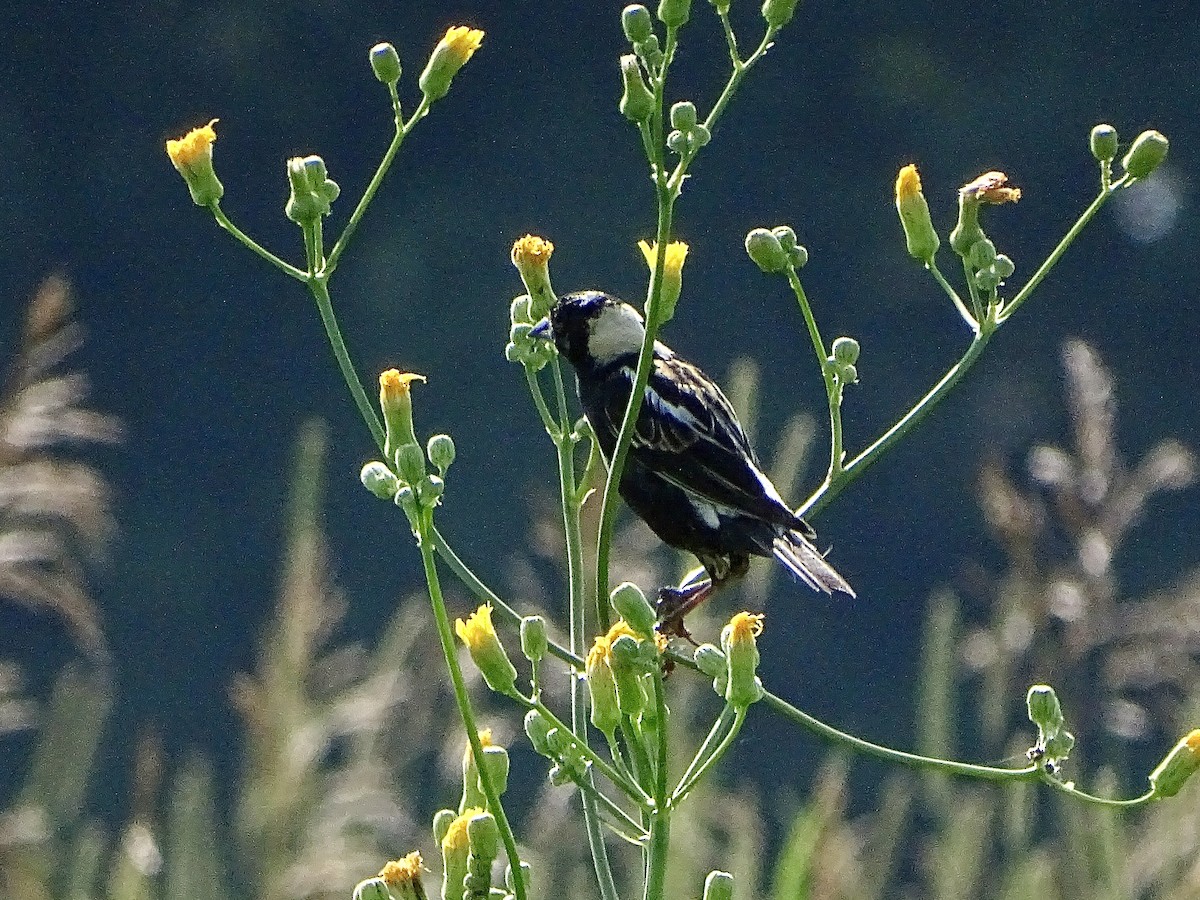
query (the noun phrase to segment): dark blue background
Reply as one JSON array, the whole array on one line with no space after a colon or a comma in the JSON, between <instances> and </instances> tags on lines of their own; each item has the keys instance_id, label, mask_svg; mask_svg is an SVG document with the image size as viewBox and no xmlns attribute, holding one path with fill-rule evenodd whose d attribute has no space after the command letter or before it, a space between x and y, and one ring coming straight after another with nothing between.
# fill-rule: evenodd
<instances>
[{"instance_id":1,"label":"dark blue background","mask_svg":"<svg viewBox=\"0 0 1200 900\"><path fill-rule=\"evenodd\" d=\"M422 577L399 517L361 491L356 476L373 447L345 393L308 295L237 245L194 206L163 152L163 141L219 115L216 157L229 215L273 250L297 260L298 232L283 216L285 158L319 151L344 190L327 231L336 234L390 138L390 110L365 61L372 43L392 39L405 62L401 93L412 109L415 77L446 26L465 22L488 32L482 48L408 143L339 270L333 292L354 357L366 377L390 364L429 375L417 392L420 430L452 432L460 449L441 526L484 577L499 579L525 543L529 484L552 485L552 460L518 370L504 361L508 301L520 288L507 256L513 239L530 230L554 240L557 288L601 287L635 299L646 277L634 243L653 232L653 201L635 133L617 113L620 4L226 2L8 4L0 13L0 144L9 330L42 277L63 270L75 283L91 338L83 361L95 381L95 404L126 421L127 444L104 461L119 491L121 541L98 597L118 664L119 698L106 760L119 786L137 726L157 721L172 753L196 744L234 766L227 687L232 672L247 669L275 592L291 443L306 416L326 416L333 436L327 514L339 579L351 602L346 633L365 636ZM740 250L748 228L790 221L811 253L804 279L827 338L847 333L861 340L860 381L847 400L848 447L857 450L895 419L960 354L968 335L946 298L905 254L890 195L897 168L918 161L936 222L951 226L956 187L988 168L1003 168L1026 195L988 217L989 233L1016 262L1019 286L1092 196L1097 178L1085 141L1092 124L1109 120L1127 140L1147 126L1171 136L1171 159L1154 190L1180 207L1166 232L1147 242L1111 209L1102 214L1018 318L999 334L973 376L924 428L852 488L817 523L861 599L832 605L784 585L764 640L769 681L813 711L883 739L907 741L919 626L930 589L953 580L967 558L996 556L974 504L974 475L986 452L1018 462L1032 441L1063 437L1059 346L1067 335L1091 340L1116 372L1124 448L1134 455L1169 433L1200 446L1195 409L1200 373L1194 364L1197 224L1192 200L1197 138L1194 18L1187 4L935 2L809 3L748 81L693 171L679 206L678 235L691 244L681 310L666 339L715 375L749 351L763 366L766 435L798 407L822 416L823 396L801 320L782 282L761 276ZM1123 562L1128 592L1157 587L1196 561L1194 495L1167 496ZM674 76L672 97L710 105L724 77L725 51L707 3L696 0ZM0 655L24 661L37 685L74 653L58 621L0 608ZM815 750L805 738L777 748L749 734L748 751L788 766ZM734 0L746 45L758 31L757 4Z\"/></svg>"}]
</instances>

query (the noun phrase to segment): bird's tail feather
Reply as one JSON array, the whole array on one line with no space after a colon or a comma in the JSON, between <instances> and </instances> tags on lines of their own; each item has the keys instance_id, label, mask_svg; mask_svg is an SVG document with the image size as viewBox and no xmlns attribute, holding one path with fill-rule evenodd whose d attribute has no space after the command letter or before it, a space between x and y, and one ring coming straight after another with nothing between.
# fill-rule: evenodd
<instances>
[{"instance_id":1,"label":"bird's tail feather","mask_svg":"<svg viewBox=\"0 0 1200 900\"><path fill-rule=\"evenodd\" d=\"M818 590L830 594L836 591L854 597L855 592L844 578L826 561L824 557L806 537L797 531L791 531L777 537L773 543L773 552L776 558L801 580L814 590Z\"/></svg>"}]
</instances>

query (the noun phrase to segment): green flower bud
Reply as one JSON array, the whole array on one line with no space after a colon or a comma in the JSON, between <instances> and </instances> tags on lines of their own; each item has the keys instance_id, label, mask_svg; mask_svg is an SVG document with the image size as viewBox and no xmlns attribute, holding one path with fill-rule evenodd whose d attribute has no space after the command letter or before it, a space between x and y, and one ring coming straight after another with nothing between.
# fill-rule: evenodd
<instances>
[{"instance_id":1,"label":"green flower bud","mask_svg":"<svg viewBox=\"0 0 1200 900\"><path fill-rule=\"evenodd\" d=\"M762 16L770 27L781 28L790 22L798 4L798 0L765 0L762 7Z\"/></svg>"},{"instance_id":2,"label":"green flower bud","mask_svg":"<svg viewBox=\"0 0 1200 900\"><path fill-rule=\"evenodd\" d=\"M734 884L733 877L730 873L714 870L706 877L703 894L703 900L732 900Z\"/></svg>"},{"instance_id":3,"label":"green flower bud","mask_svg":"<svg viewBox=\"0 0 1200 900\"><path fill-rule=\"evenodd\" d=\"M492 865L499 851L499 830L495 819L488 811L474 816L467 822L467 830L471 861L469 867L473 873L478 870L489 873Z\"/></svg>"},{"instance_id":4,"label":"green flower bud","mask_svg":"<svg viewBox=\"0 0 1200 900\"><path fill-rule=\"evenodd\" d=\"M506 653L495 631L491 618L492 609L489 604L483 604L467 619L457 619L455 625L456 633L467 647L473 660L490 688L498 693L510 695L516 694L515 684L517 673Z\"/></svg>"},{"instance_id":5,"label":"green flower bud","mask_svg":"<svg viewBox=\"0 0 1200 900\"><path fill-rule=\"evenodd\" d=\"M424 453L417 444L405 444L397 449L395 456L396 469L408 485L419 490L419 486L426 476L425 459Z\"/></svg>"},{"instance_id":6,"label":"green flower bud","mask_svg":"<svg viewBox=\"0 0 1200 900\"><path fill-rule=\"evenodd\" d=\"M745 240L745 249L752 260L764 273L773 274L785 272L788 267L788 257L776 235L764 228L755 228L748 233Z\"/></svg>"},{"instance_id":7,"label":"green flower bud","mask_svg":"<svg viewBox=\"0 0 1200 900\"><path fill-rule=\"evenodd\" d=\"M644 638L653 639L654 629L657 622L657 614L639 587L631 582L624 582L616 587L609 597L612 606L637 634Z\"/></svg>"},{"instance_id":8,"label":"green flower bud","mask_svg":"<svg viewBox=\"0 0 1200 900\"><path fill-rule=\"evenodd\" d=\"M1076 742L1073 734L1065 729L1062 729L1046 740L1044 749L1047 757L1055 763L1061 763L1068 758Z\"/></svg>"},{"instance_id":9,"label":"green flower bud","mask_svg":"<svg viewBox=\"0 0 1200 900\"><path fill-rule=\"evenodd\" d=\"M532 302L529 294L524 294L515 298L510 305L510 319L513 324L519 323L532 325L535 321L532 315Z\"/></svg>"},{"instance_id":10,"label":"green flower bud","mask_svg":"<svg viewBox=\"0 0 1200 900\"><path fill-rule=\"evenodd\" d=\"M788 261L793 268L798 270L803 268L807 263L809 257L807 249L803 245L799 245L788 251Z\"/></svg>"},{"instance_id":11,"label":"green flower bud","mask_svg":"<svg viewBox=\"0 0 1200 900\"><path fill-rule=\"evenodd\" d=\"M643 61L649 70L653 71L663 63L664 57L657 35L651 34L649 38L634 45L635 54Z\"/></svg>"},{"instance_id":12,"label":"green flower bud","mask_svg":"<svg viewBox=\"0 0 1200 900\"><path fill-rule=\"evenodd\" d=\"M653 35L653 25L650 13L646 7L640 4L630 4L623 9L621 21L623 32L630 43L634 45L645 41Z\"/></svg>"},{"instance_id":13,"label":"green flower bud","mask_svg":"<svg viewBox=\"0 0 1200 900\"><path fill-rule=\"evenodd\" d=\"M352 900L391 900L386 883L382 877L374 877L365 880L356 885L352 894Z\"/></svg>"},{"instance_id":14,"label":"green flower bud","mask_svg":"<svg viewBox=\"0 0 1200 900\"><path fill-rule=\"evenodd\" d=\"M860 352L860 345L853 337L839 337L832 342L832 359L836 362L843 365L853 365L858 359Z\"/></svg>"},{"instance_id":15,"label":"green flower bud","mask_svg":"<svg viewBox=\"0 0 1200 900\"><path fill-rule=\"evenodd\" d=\"M401 74L401 63L396 48L390 43L384 42L375 45L369 52L369 61L375 77L383 84L394 85L398 82Z\"/></svg>"},{"instance_id":16,"label":"green flower bud","mask_svg":"<svg viewBox=\"0 0 1200 900\"><path fill-rule=\"evenodd\" d=\"M587 655L585 669L590 701L590 718L593 726L608 737L613 736L621 721L621 711L619 707L616 681L609 656L600 640Z\"/></svg>"},{"instance_id":17,"label":"green flower bud","mask_svg":"<svg viewBox=\"0 0 1200 900\"><path fill-rule=\"evenodd\" d=\"M325 163L318 155L288 159L287 170L291 192L284 211L288 218L300 224L310 223L331 213L331 204L340 195L340 188L333 180L329 179Z\"/></svg>"},{"instance_id":18,"label":"green flower bud","mask_svg":"<svg viewBox=\"0 0 1200 900\"><path fill-rule=\"evenodd\" d=\"M722 648L728 662L729 676L725 694L726 702L737 708L745 708L762 698L764 690L756 672L759 661L756 638L762 629L763 616L742 612L735 615L722 630L721 639Z\"/></svg>"},{"instance_id":19,"label":"green flower bud","mask_svg":"<svg viewBox=\"0 0 1200 900\"><path fill-rule=\"evenodd\" d=\"M449 29L436 46L425 68L419 78L419 87L430 102L434 102L447 95L453 78L480 46L484 35L483 31L462 26L454 26Z\"/></svg>"},{"instance_id":20,"label":"green flower bud","mask_svg":"<svg viewBox=\"0 0 1200 900\"><path fill-rule=\"evenodd\" d=\"M461 762L462 786L462 794L459 806L459 813L474 807L486 807L486 798L479 780L478 768L472 746L468 740L464 746ZM481 744L485 749L490 746L491 736L490 729L484 729L479 735Z\"/></svg>"},{"instance_id":21,"label":"green flower bud","mask_svg":"<svg viewBox=\"0 0 1200 900\"><path fill-rule=\"evenodd\" d=\"M438 469L443 477L455 460L456 452L454 441L448 434L436 434L428 440L426 452L430 463Z\"/></svg>"},{"instance_id":22,"label":"green flower bud","mask_svg":"<svg viewBox=\"0 0 1200 900\"><path fill-rule=\"evenodd\" d=\"M697 126L697 111L695 105L688 101L681 101L674 104L670 111L670 122L672 127L681 131L689 131Z\"/></svg>"},{"instance_id":23,"label":"green flower bud","mask_svg":"<svg viewBox=\"0 0 1200 900\"><path fill-rule=\"evenodd\" d=\"M931 265L941 241L932 222L927 202L922 192L920 179L915 164L908 164L900 170L895 187L895 203L905 235L909 255L927 265Z\"/></svg>"},{"instance_id":24,"label":"green flower bud","mask_svg":"<svg viewBox=\"0 0 1200 900\"><path fill-rule=\"evenodd\" d=\"M645 82L637 57L633 55L623 55L620 59L623 84L623 93L619 103L619 109L622 115L632 122L637 123L647 122L653 113L655 104L654 97Z\"/></svg>"},{"instance_id":25,"label":"green flower bud","mask_svg":"<svg viewBox=\"0 0 1200 900\"><path fill-rule=\"evenodd\" d=\"M620 712L631 717L636 717L646 709L647 700L641 681L641 674L644 668L637 639L627 635L622 635L612 642L610 654L611 667L616 685L617 703Z\"/></svg>"},{"instance_id":26,"label":"green flower bud","mask_svg":"<svg viewBox=\"0 0 1200 900\"><path fill-rule=\"evenodd\" d=\"M669 28L678 28L687 23L690 13L691 0L660 0L657 11L658 18Z\"/></svg>"},{"instance_id":27,"label":"green flower bud","mask_svg":"<svg viewBox=\"0 0 1200 900\"><path fill-rule=\"evenodd\" d=\"M166 151L172 164L185 180L194 203L200 206L212 206L217 204L223 195L223 186L214 171L212 145L216 139L214 126L218 120L214 118L206 125L190 130L184 137L166 141Z\"/></svg>"},{"instance_id":28,"label":"green flower bud","mask_svg":"<svg viewBox=\"0 0 1200 900\"><path fill-rule=\"evenodd\" d=\"M510 760L507 750L503 747L487 743L483 748L483 765L498 795L503 795L507 790L510 767ZM481 781L479 787L481 795L483 791Z\"/></svg>"},{"instance_id":29,"label":"green flower bud","mask_svg":"<svg viewBox=\"0 0 1200 900\"><path fill-rule=\"evenodd\" d=\"M668 136L666 144L669 150L682 156L690 153L692 145L688 135L679 131L672 131Z\"/></svg>"},{"instance_id":30,"label":"green flower bud","mask_svg":"<svg viewBox=\"0 0 1200 900\"><path fill-rule=\"evenodd\" d=\"M701 671L713 679L713 690L719 696L724 698L728 682L728 667L724 653L714 645L705 643L695 649L693 659Z\"/></svg>"},{"instance_id":31,"label":"green flower bud","mask_svg":"<svg viewBox=\"0 0 1200 900\"><path fill-rule=\"evenodd\" d=\"M798 240L794 229L787 225L781 225L771 229L771 233L777 238L782 248L785 252L790 251L798 246Z\"/></svg>"},{"instance_id":32,"label":"green flower bud","mask_svg":"<svg viewBox=\"0 0 1200 900\"><path fill-rule=\"evenodd\" d=\"M844 385L857 383L858 377L856 366L849 364L837 366L835 374L839 382Z\"/></svg>"},{"instance_id":33,"label":"green flower bud","mask_svg":"<svg viewBox=\"0 0 1200 900\"><path fill-rule=\"evenodd\" d=\"M520 626L521 643L523 655L532 662L537 663L544 657L548 649L548 642L546 622L541 615L523 617Z\"/></svg>"},{"instance_id":34,"label":"green flower bud","mask_svg":"<svg viewBox=\"0 0 1200 900\"><path fill-rule=\"evenodd\" d=\"M1001 280L1011 277L1015 270L1015 264L1009 257L1003 254L998 254L992 263L992 267Z\"/></svg>"},{"instance_id":35,"label":"green flower bud","mask_svg":"<svg viewBox=\"0 0 1200 900\"><path fill-rule=\"evenodd\" d=\"M393 500L399 485L399 481L396 476L383 462L373 461L364 465L360 473L360 480L364 487L380 500Z\"/></svg>"},{"instance_id":36,"label":"green flower bud","mask_svg":"<svg viewBox=\"0 0 1200 900\"><path fill-rule=\"evenodd\" d=\"M993 242L986 238L975 243L968 253L968 262L977 270L984 269L995 261L997 255L995 246Z\"/></svg>"},{"instance_id":37,"label":"green flower bud","mask_svg":"<svg viewBox=\"0 0 1200 900\"><path fill-rule=\"evenodd\" d=\"M1150 775L1149 779L1156 797L1171 797L1176 795L1185 783L1200 767L1200 729L1194 729L1180 740Z\"/></svg>"},{"instance_id":38,"label":"green flower bud","mask_svg":"<svg viewBox=\"0 0 1200 900\"><path fill-rule=\"evenodd\" d=\"M1095 159L1100 162L1110 162L1115 158L1118 148L1118 132L1113 126L1106 124L1097 124L1091 131L1089 139L1090 150Z\"/></svg>"},{"instance_id":39,"label":"green flower bud","mask_svg":"<svg viewBox=\"0 0 1200 900\"><path fill-rule=\"evenodd\" d=\"M439 475L427 475L417 485L417 496L421 505L431 508L438 505L444 492L444 481Z\"/></svg>"},{"instance_id":40,"label":"green flower bud","mask_svg":"<svg viewBox=\"0 0 1200 900\"><path fill-rule=\"evenodd\" d=\"M550 724L538 710L534 709L527 712L524 718L524 729L532 747L540 756L551 756L551 751L548 740L548 736L551 729Z\"/></svg>"},{"instance_id":41,"label":"green flower bud","mask_svg":"<svg viewBox=\"0 0 1200 900\"><path fill-rule=\"evenodd\" d=\"M1047 739L1057 734L1064 727L1064 719L1059 701L1053 688L1047 685L1033 685L1027 693L1027 707L1029 720L1038 727L1041 736Z\"/></svg>"},{"instance_id":42,"label":"green flower bud","mask_svg":"<svg viewBox=\"0 0 1200 900\"><path fill-rule=\"evenodd\" d=\"M448 809L442 809L437 812L433 819L433 834L436 843L440 845L448 832L450 826L459 815L456 811Z\"/></svg>"},{"instance_id":43,"label":"green flower bud","mask_svg":"<svg viewBox=\"0 0 1200 900\"><path fill-rule=\"evenodd\" d=\"M1168 138L1156 130L1146 130L1137 137L1122 161L1126 173L1134 178L1144 178L1150 175L1166 158L1169 146Z\"/></svg>"},{"instance_id":44,"label":"green flower bud","mask_svg":"<svg viewBox=\"0 0 1200 900\"><path fill-rule=\"evenodd\" d=\"M704 124L696 124L690 131L690 135L694 148L698 149L708 144L711 139L711 132Z\"/></svg>"},{"instance_id":45,"label":"green flower bud","mask_svg":"<svg viewBox=\"0 0 1200 900\"><path fill-rule=\"evenodd\" d=\"M402 482L393 499L394 504L403 509L409 515L410 519L416 514L417 509L415 492L411 486Z\"/></svg>"}]
</instances>

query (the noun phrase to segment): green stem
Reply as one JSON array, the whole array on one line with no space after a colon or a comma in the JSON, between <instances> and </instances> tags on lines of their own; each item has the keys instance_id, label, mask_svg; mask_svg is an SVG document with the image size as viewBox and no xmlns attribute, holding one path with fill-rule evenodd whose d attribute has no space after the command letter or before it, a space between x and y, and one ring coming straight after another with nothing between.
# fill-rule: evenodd
<instances>
[{"instance_id":1,"label":"green stem","mask_svg":"<svg viewBox=\"0 0 1200 900\"><path fill-rule=\"evenodd\" d=\"M797 515L815 514L824 508L844 489L908 433L943 400L979 358L995 328L995 323L985 320L961 359L899 420L874 442L843 467L836 477L827 479L797 511Z\"/></svg>"},{"instance_id":2,"label":"green stem","mask_svg":"<svg viewBox=\"0 0 1200 900\"><path fill-rule=\"evenodd\" d=\"M650 837L648 849L647 874L643 900L662 900L665 896L665 884L670 842L670 810L668 784L668 726L664 687L661 672L656 671L653 677L654 691L657 719L657 761L655 773L654 796L655 807L650 811Z\"/></svg>"},{"instance_id":3,"label":"green stem","mask_svg":"<svg viewBox=\"0 0 1200 900\"><path fill-rule=\"evenodd\" d=\"M407 122L401 123L398 101L393 99L393 108L396 118L396 130L392 140L373 176L330 253L324 268L324 273L327 277L335 270L341 255L345 249L379 188L404 140L415 125L427 113L430 103L427 96L423 96L417 108Z\"/></svg>"},{"instance_id":4,"label":"green stem","mask_svg":"<svg viewBox=\"0 0 1200 900\"><path fill-rule=\"evenodd\" d=\"M459 664L449 619L437 572L433 542L432 509L422 508L417 518L419 533L418 542L429 594L443 654L460 714L475 760L483 761L484 754L475 717ZM526 886L514 835L488 767L481 764L477 766L480 784L487 799L489 809L496 820L512 873L514 892L517 900L526 900Z\"/></svg>"},{"instance_id":5,"label":"green stem","mask_svg":"<svg viewBox=\"0 0 1200 900\"><path fill-rule=\"evenodd\" d=\"M325 278L316 278L308 280L310 290L314 297L331 347L337 360L343 378L363 419L370 431L375 442L382 452L385 444L385 433L384 428L355 370L336 318ZM389 460L389 465L395 464Z\"/></svg>"},{"instance_id":6,"label":"green stem","mask_svg":"<svg viewBox=\"0 0 1200 900\"><path fill-rule=\"evenodd\" d=\"M835 377L835 370L828 358L829 352L824 343L810 304L794 267L788 266L787 275L806 324L821 373L827 396L831 433L831 448L829 469L826 478L827 483L835 481L841 473L844 458L841 410L841 389Z\"/></svg>"},{"instance_id":7,"label":"green stem","mask_svg":"<svg viewBox=\"0 0 1200 900\"><path fill-rule=\"evenodd\" d=\"M1115 182L1103 189L1085 210L1027 282L1009 303L1005 304L1002 311L998 316L998 322L1002 324L1011 317L1058 262L1061 257L1112 194L1132 183L1128 175L1124 175Z\"/></svg>"},{"instance_id":8,"label":"green stem","mask_svg":"<svg viewBox=\"0 0 1200 900\"><path fill-rule=\"evenodd\" d=\"M266 249L243 232L232 222L216 202L208 207L219 226L225 230L243 245L286 274L300 281L308 281L309 276L306 272L288 263Z\"/></svg>"},{"instance_id":9,"label":"green stem","mask_svg":"<svg viewBox=\"0 0 1200 900\"><path fill-rule=\"evenodd\" d=\"M672 806L677 805L693 788L706 773L720 760L736 738L745 720L746 708L735 709L727 703L696 755L688 769L680 779L670 799Z\"/></svg>"},{"instance_id":10,"label":"green stem","mask_svg":"<svg viewBox=\"0 0 1200 900\"><path fill-rule=\"evenodd\" d=\"M1041 780L1055 790L1080 800L1097 805L1126 809L1133 808L1148 804L1156 798L1156 794L1153 788L1138 797L1125 799L1108 798L1088 793L1079 789L1072 784L1063 782L1043 769L1041 773Z\"/></svg>"},{"instance_id":11,"label":"green stem","mask_svg":"<svg viewBox=\"0 0 1200 900\"><path fill-rule=\"evenodd\" d=\"M436 551L453 573L476 599L491 604L507 624L514 627L519 626L522 616L489 588L461 559L434 524L430 532L431 541ZM548 652L578 672L584 669L584 660L559 644L549 640Z\"/></svg>"},{"instance_id":12,"label":"green stem","mask_svg":"<svg viewBox=\"0 0 1200 900\"><path fill-rule=\"evenodd\" d=\"M974 333L978 331L978 321L967 307L958 293L940 271L935 261L931 261L927 266L930 273L951 299L963 319Z\"/></svg>"}]
</instances>

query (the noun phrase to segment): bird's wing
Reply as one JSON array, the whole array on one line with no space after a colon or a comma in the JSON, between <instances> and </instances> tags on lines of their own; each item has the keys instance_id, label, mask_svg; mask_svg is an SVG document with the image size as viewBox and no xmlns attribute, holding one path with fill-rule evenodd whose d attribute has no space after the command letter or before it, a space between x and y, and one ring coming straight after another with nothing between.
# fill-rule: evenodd
<instances>
[{"instance_id":1,"label":"bird's wing","mask_svg":"<svg viewBox=\"0 0 1200 900\"><path fill-rule=\"evenodd\" d=\"M790 528L801 527L759 466L748 440L727 397L715 383L694 366L663 347L655 354L655 363L630 449L640 462L661 477L698 498ZM614 435L619 430L629 389L605 402L605 412Z\"/></svg>"}]
</instances>

